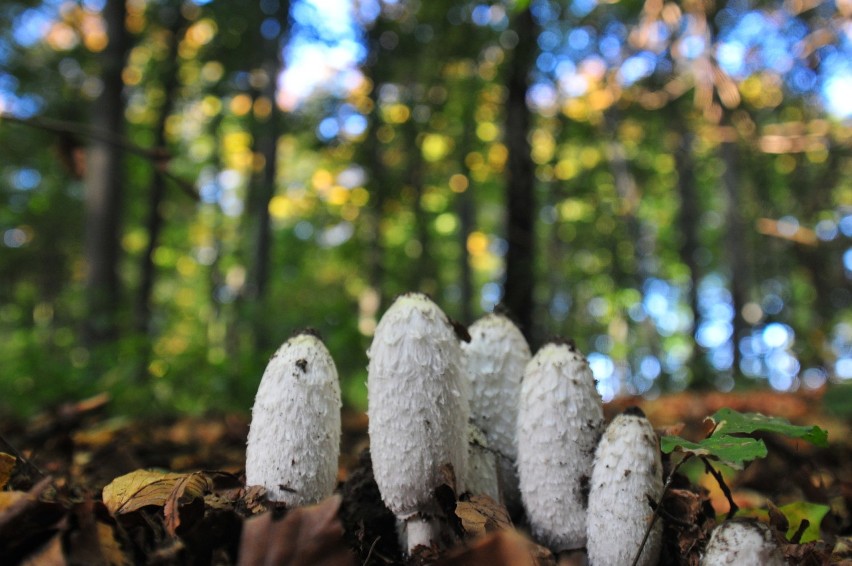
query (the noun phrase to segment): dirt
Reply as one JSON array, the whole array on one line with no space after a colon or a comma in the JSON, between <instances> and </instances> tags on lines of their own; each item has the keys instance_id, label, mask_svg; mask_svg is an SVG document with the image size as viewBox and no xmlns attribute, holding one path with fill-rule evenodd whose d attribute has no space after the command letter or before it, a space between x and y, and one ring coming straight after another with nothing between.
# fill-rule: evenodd
<instances>
[{"instance_id":1,"label":"dirt","mask_svg":"<svg viewBox=\"0 0 852 566\"><path fill-rule=\"evenodd\" d=\"M398 545L396 519L383 504L370 467L366 416L344 411L344 432L337 495L316 506L291 511L266 501L262 489L245 487L243 472L248 416L224 415L139 421L109 415L106 395L53 409L27 422L0 421L0 561L4 564L383 564L424 563L485 565L583 563L582 553L557 557L530 539L522 517L509 518L503 506L484 496L456 495L448 484L437 491L446 513L446 535L441 544L405 559ZM824 416L819 397L757 395L682 394L640 403L655 426L693 438L702 436L702 418L723 406L766 413L828 428L831 444L826 450L772 436L764 437L770 456L754 462L738 474L720 476L729 495L710 474L676 475L657 512L665 527L660 565L696 565L712 530L733 504L769 523L790 564L852 564L852 452L848 423ZM788 507L802 503L827 505L815 539L801 544L809 526L800 520L790 524ZM607 407L608 419L633 403L622 401Z\"/></svg>"}]
</instances>

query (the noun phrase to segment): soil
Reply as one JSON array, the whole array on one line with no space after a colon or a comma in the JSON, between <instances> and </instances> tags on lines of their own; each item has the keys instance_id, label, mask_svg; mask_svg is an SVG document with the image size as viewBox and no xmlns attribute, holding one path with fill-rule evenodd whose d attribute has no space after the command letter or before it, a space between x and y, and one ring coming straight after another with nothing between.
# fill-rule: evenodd
<instances>
[{"instance_id":1,"label":"soil","mask_svg":"<svg viewBox=\"0 0 852 566\"><path fill-rule=\"evenodd\" d=\"M583 552L556 556L530 539L522 517L510 517L503 506L486 497L455 493L449 484L435 492L444 510L445 537L439 544L405 559L399 548L396 519L383 504L370 467L366 415L346 411L337 495L311 507L291 511L266 501L261 488L245 488L243 471L248 420L247 415L213 415L143 421L108 415L108 396L63 405L25 422L0 421L0 564L381 564L429 563L498 566L502 564L583 564ZM762 392L750 394L678 394L638 403L658 429L697 439L705 433L703 418L722 407L780 416L802 424L818 424L829 431L830 447L822 449L776 436L763 436L770 454L737 474L722 474L718 480L703 471L675 475L657 514L665 527L660 565L697 565L712 528L726 516L732 502L746 514L759 517L770 525L789 564L852 564L852 450L848 421L825 416L819 395L784 395ZM789 508L805 503L826 505L827 510L816 531L800 519L791 524ZM607 419L638 401L623 400L607 405Z\"/></svg>"}]
</instances>

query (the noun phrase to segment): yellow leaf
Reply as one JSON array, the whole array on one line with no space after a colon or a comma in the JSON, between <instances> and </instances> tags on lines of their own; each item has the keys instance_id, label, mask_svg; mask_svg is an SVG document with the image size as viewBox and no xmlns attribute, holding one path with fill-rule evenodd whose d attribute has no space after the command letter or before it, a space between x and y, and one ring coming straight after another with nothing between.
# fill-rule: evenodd
<instances>
[{"instance_id":1,"label":"yellow leaf","mask_svg":"<svg viewBox=\"0 0 852 566\"><path fill-rule=\"evenodd\" d=\"M164 511L168 522L170 512L178 512L174 505L183 495L192 498L202 496L213 487L207 476L201 473L181 474L150 470L138 470L115 479L103 489L102 497L105 505L113 515L129 513L146 506L164 507L168 505L169 509Z\"/></svg>"},{"instance_id":2,"label":"yellow leaf","mask_svg":"<svg viewBox=\"0 0 852 566\"><path fill-rule=\"evenodd\" d=\"M6 487L16 463L16 459L14 456L4 453L0 453L0 490Z\"/></svg>"}]
</instances>

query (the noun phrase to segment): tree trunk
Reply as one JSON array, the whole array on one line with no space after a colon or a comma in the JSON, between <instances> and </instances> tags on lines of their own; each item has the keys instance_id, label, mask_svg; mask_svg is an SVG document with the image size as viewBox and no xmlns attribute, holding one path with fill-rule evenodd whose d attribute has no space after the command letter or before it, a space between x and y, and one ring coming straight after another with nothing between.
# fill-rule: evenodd
<instances>
[{"instance_id":1,"label":"tree trunk","mask_svg":"<svg viewBox=\"0 0 852 566\"><path fill-rule=\"evenodd\" d=\"M738 168L737 145L735 140L724 140L720 147L720 155L725 167L720 181L727 198L725 246L730 280L730 288L732 296L733 318L733 358L732 375L736 377L741 372L739 367L741 356L738 346L739 339L743 337L748 327L742 315L743 306L748 302L750 274L749 263L747 255L748 237L742 211L743 203L741 181ZM727 120L722 123L727 126Z\"/></svg>"},{"instance_id":2,"label":"tree trunk","mask_svg":"<svg viewBox=\"0 0 852 566\"><path fill-rule=\"evenodd\" d=\"M456 208L459 219L459 235L460 257L459 262L460 276L459 280L461 305L460 312L461 321L466 324L471 324L473 320L473 286L470 259L467 243L476 223L474 188L468 180L468 187L456 197ZM462 131L457 153L460 159L460 174L470 180L470 171L465 159L472 147L472 133L475 127L474 113L476 106L477 89L475 73L470 78L461 84L469 86L462 107L462 113L461 117Z\"/></svg>"},{"instance_id":3,"label":"tree trunk","mask_svg":"<svg viewBox=\"0 0 852 566\"><path fill-rule=\"evenodd\" d=\"M529 84L529 75L534 59L534 47L537 35L537 27L528 7L516 16L514 29L519 39L509 64L507 80L507 92L505 137L508 154L506 196L506 231L508 244L503 302L518 322L520 328L529 341L533 333L534 319L534 241L535 196L534 191L534 165L531 157L528 137L531 121L530 112L526 104L526 96Z\"/></svg>"},{"instance_id":4,"label":"tree trunk","mask_svg":"<svg viewBox=\"0 0 852 566\"><path fill-rule=\"evenodd\" d=\"M284 65L281 52L283 39L288 35L289 25L289 2L284 1L278 8L277 17L281 25L281 33L276 37L262 41L264 56L262 67L268 79L260 94L271 102L271 114L264 119L259 119L256 129L256 151L264 157L264 165L262 173L252 186L251 213L254 217L254 244L252 250L251 265L246 292L247 298L254 302L260 302L265 298L269 277L272 240L269 204L275 194L278 169L277 151L278 141L281 135L281 121L283 117L276 102L278 90L277 85L278 76Z\"/></svg>"},{"instance_id":5,"label":"tree trunk","mask_svg":"<svg viewBox=\"0 0 852 566\"><path fill-rule=\"evenodd\" d=\"M163 225L163 218L160 210L165 194L165 179L156 168L149 190L146 228L148 235L148 242L141 266L140 285L137 294L135 311L136 331L142 333L150 332L151 299L156 273L153 257ZM165 148L167 144L166 127L167 120L173 109L178 84L177 75L177 55L180 35L186 21L178 9L171 15L174 19L170 28L170 39L169 52L166 59L162 64L162 84L165 97L155 129L155 148Z\"/></svg>"},{"instance_id":6,"label":"tree trunk","mask_svg":"<svg viewBox=\"0 0 852 566\"><path fill-rule=\"evenodd\" d=\"M85 178L85 227L86 285L88 312L85 329L86 340L91 346L117 339L121 287L118 272L120 253L120 233L122 206L121 192L123 187L121 148L95 139L89 146ZM109 42L101 57L103 89L95 104L90 123L94 129L120 136L124 129L124 112L122 72L129 47L129 37L124 24L126 12L124 0L107 0L103 12Z\"/></svg>"}]
</instances>

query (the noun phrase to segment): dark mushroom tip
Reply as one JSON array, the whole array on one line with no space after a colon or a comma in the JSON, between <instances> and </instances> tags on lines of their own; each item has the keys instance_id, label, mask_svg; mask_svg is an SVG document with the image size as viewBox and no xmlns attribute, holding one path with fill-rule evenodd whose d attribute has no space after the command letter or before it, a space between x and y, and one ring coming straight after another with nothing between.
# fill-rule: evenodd
<instances>
[{"instance_id":1,"label":"dark mushroom tip","mask_svg":"<svg viewBox=\"0 0 852 566\"><path fill-rule=\"evenodd\" d=\"M306 335L313 336L323 342L322 334L316 329L312 327L307 327L296 331L291 335L291 339L301 335Z\"/></svg>"},{"instance_id":2,"label":"dark mushroom tip","mask_svg":"<svg viewBox=\"0 0 852 566\"><path fill-rule=\"evenodd\" d=\"M625 409L622 414L631 416L642 417L647 417L642 409L637 406L632 406Z\"/></svg>"},{"instance_id":3,"label":"dark mushroom tip","mask_svg":"<svg viewBox=\"0 0 852 566\"><path fill-rule=\"evenodd\" d=\"M572 338L568 338L556 336L549 339L544 345L551 344L559 346L567 346L570 351L574 352L578 352L578 350L575 342Z\"/></svg>"},{"instance_id":4,"label":"dark mushroom tip","mask_svg":"<svg viewBox=\"0 0 852 566\"><path fill-rule=\"evenodd\" d=\"M467 327L467 326L460 322L451 318L447 317L447 321L453 329L458 339L466 343L470 343L472 339Z\"/></svg>"}]
</instances>

